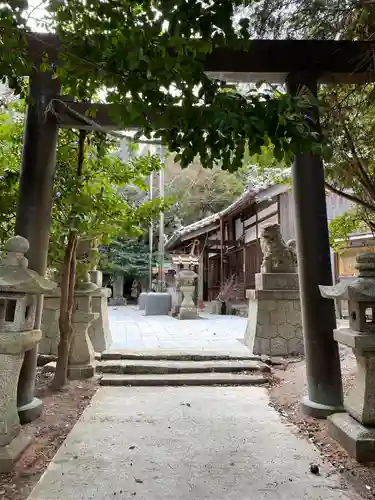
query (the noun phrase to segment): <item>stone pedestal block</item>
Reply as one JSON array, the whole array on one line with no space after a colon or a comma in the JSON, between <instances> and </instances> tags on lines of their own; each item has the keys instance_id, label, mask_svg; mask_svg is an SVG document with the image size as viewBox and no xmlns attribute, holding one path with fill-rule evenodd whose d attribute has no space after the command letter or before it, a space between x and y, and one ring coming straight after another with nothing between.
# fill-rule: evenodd
<instances>
[{"instance_id":1,"label":"stone pedestal block","mask_svg":"<svg viewBox=\"0 0 375 500\"><path fill-rule=\"evenodd\" d=\"M127 305L127 301L125 297L123 297L123 293L124 279L123 275L117 275L114 277L113 288L113 297L109 300L109 305L114 306L123 306Z\"/></svg>"},{"instance_id":2,"label":"stone pedestal block","mask_svg":"<svg viewBox=\"0 0 375 500\"><path fill-rule=\"evenodd\" d=\"M196 287L196 282L198 275L194 271L182 269L178 274L176 281L179 291L182 292L182 303L181 301L178 317L180 320L189 319L196 319L198 316L197 305L194 301L194 295Z\"/></svg>"},{"instance_id":3,"label":"stone pedestal block","mask_svg":"<svg viewBox=\"0 0 375 500\"><path fill-rule=\"evenodd\" d=\"M352 347L356 358L357 366L356 374L354 383L348 395L345 400L345 409L352 417L364 426L375 427L375 340L372 335L361 334L350 329L334 330L334 337L337 342Z\"/></svg>"},{"instance_id":4,"label":"stone pedestal block","mask_svg":"<svg viewBox=\"0 0 375 500\"><path fill-rule=\"evenodd\" d=\"M104 287L103 286L103 275L102 271L96 270L91 270L93 271L89 271L89 275L92 283L93 283L100 288Z\"/></svg>"},{"instance_id":5,"label":"stone pedestal block","mask_svg":"<svg viewBox=\"0 0 375 500\"><path fill-rule=\"evenodd\" d=\"M94 320L89 327L89 335L95 352L100 353L109 348L112 342L112 339L109 325L108 310L108 298L111 294L111 290L107 288L99 288L98 291L92 294L92 311L99 314L98 318Z\"/></svg>"},{"instance_id":6,"label":"stone pedestal block","mask_svg":"<svg viewBox=\"0 0 375 500\"><path fill-rule=\"evenodd\" d=\"M272 356L302 355L304 351L300 298L298 287L298 274L276 273L274 274L256 275L256 284L263 288L254 290L247 290L247 297L249 301L248 321L244 341L254 354L262 354ZM284 290L280 289L283 284L296 287L297 289ZM274 287L274 289L263 289L266 287Z\"/></svg>"},{"instance_id":7,"label":"stone pedestal block","mask_svg":"<svg viewBox=\"0 0 375 500\"><path fill-rule=\"evenodd\" d=\"M75 311L72 318L73 336L71 349L68 366L68 375L69 379L74 380L88 378L92 377L95 373L95 368L96 364L95 359L95 352L88 333L88 329L92 322L98 318L98 313Z\"/></svg>"},{"instance_id":8,"label":"stone pedestal block","mask_svg":"<svg viewBox=\"0 0 375 500\"><path fill-rule=\"evenodd\" d=\"M180 308L178 316L179 320L190 319L197 319L198 315L196 304L194 303L193 296L195 288L194 286L186 285L180 285L180 289L183 294L183 299Z\"/></svg>"},{"instance_id":9,"label":"stone pedestal block","mask_svg":"<svg viewBox=\"0 0 375 500\"><path fill-rule=\"evenodd\" d=\"M328 417L327 416L328 429L329 433L348 453L352 457L359 462L367 462L375 460L375 428L371 427L366 427L352 417L347 413L336 413Z\"/></svg>"},{"instance_id":10,"label":"stone pedestal block","mask_svg":"<svg viewBox=\"0 0 375 500\"><path fill-rule=\"evenodd\" d=\"M144 292L141 292L138 298L138 305L140 310L145 310L148 293Z\"/></svg>"},{"instance_id":11,"label":"stone pedestal block","mask_svg":"<svg viewBox=\"0 0 375 500\"><path fill-rule=\"evenodd\" d=\"M73 336L72 341L68 365L68 377L73 380L93 377L95 373L95 366L96 366L94 349L89 334L89 328L94 320L98 320L99 314L92 312L92 296L98 293L100 289L91 283L85 283L76 288L75 295L74 311L72 317Z\"/></svg>"},{"instance_id":12,"label":"stone pedestal block","mask_svg":"<svg viewBox=\"0 0 375 500\"><path fill-rule=\"evenodd\" d=\"M124 297L116 297L118 298L113 297L109 299L109 305L112 306L126 306L127 304L127 299Z\"/></svg>"},{"instance_id":13,"label":"stone pedestal block","mask_svg":"<svg viewBox=\"0 0 375 500\"><path fill-rule=\"evenodd\" d=\"M42 333L42 338L39 344L38 350L40 354L49 355L57 355L57 349L59 341L59 326L60 304L60 288L58 288L51 293L44 295L43 308L41 327Z\"/></svg>"},{"instance_id":14,"label":"stone pedestal block","mask_svg":"<svg viewBox=\"0 0 375 500\"><path fill-rule=\"evenodd\" d=\"M299 290L298 273L257 273L255 276L255 289L262 290Z\"/></svg>"},{"instance_id":15,"label":"stone pedestal block","mask_svg":"<svg viewBox=\"0 0 375 500\"><path fill-rule=\"evenodd\" d=\"M0 472L10 472L14 463L19 457L30 443L32 439L20 433L20 423L17 406L17 384L25 352L30 349L35 347L42 335L40 330L30 330L22 332L8 332L0 333L0 365L1 369L0 386Z\"/></svg>"},{"instance_id":16,"label":"stone pedestal block","mask_svg":"<svg viewBox=\"0 0 375 500\"><path fill-rule=\"evenodd\" d=\"M156 292L151 292L147 294L145 309L145 316L152 315L167 315L171 309L171 298L170 294L166 293Z\"/></svg>"}]
</instances>

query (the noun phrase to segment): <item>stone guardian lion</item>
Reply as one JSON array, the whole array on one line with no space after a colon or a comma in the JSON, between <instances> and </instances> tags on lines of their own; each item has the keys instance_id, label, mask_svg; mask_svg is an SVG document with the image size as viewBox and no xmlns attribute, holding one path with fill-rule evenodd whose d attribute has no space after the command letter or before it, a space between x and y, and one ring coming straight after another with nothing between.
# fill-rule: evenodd
<instances>
[{"instance_id":1,"label":"stone guardian lion","mask_svg":"<svg viewBox=\"0 0 375 500\"><path fill-rule=\"evenodd\" d=\"M261 273L297 273L297 257L295 240L290 240L286 244L281 234L279 224L273 224L264 227L260 237L261 248L263 255L263 259L261 267Z\"/></svg>"}]
</instances>

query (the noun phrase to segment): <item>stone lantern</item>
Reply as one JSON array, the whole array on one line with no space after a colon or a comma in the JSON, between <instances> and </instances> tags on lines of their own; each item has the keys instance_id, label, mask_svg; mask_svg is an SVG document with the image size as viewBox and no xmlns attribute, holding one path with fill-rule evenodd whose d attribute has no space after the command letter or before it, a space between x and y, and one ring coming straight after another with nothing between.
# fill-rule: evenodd
<instances>
[{"instance_id":1,"label":"stone lantern","mask_svg":"<svg viewBox=\"0 0 375 500\"><path fill-rule=\"evenodd\" d=\"M319 286L322 297L330 299L347 300L349 308L349 328L334 329L334 339L338 342L353 349L357 364L356 379L348 396L345 400L345 409L347 413L338 413L328 417L330 431L333 437L359 462L375 460L375 253L364 253L357 256L357 268L359 272L357 279L349 283L343 282L333 286Z\"/></svg>"},{"instance_id":2,"label":"stone lantern","mask_svg":"<svg viewBox=\"0 0 375 500\"><path fill-rule=\"evenodd\" d=\"M176 282L179 289L183 295L183 299L181 303L179 313L178 315L179 319L196 319L198 315L197 312L197 307L193 300L193 296L195 289L195 283L198 276L194 271L182 269L177 276Z\"/></svg>"},{"instance_id":3,"label":"stone lantern","mask_svg":"<svg viewBox=\"0 0 375 500\"><path fill-rule=\"evenodd\" d=\"M100 289L97 285L91 282L91 279L88 275L87 281L76 285L74 296L75 301L72 317L72 322L73 334L68 365L68 377L72 380L89 378L95 375L95 353L92 342L89 335L89 329L93 322L99 318L99 313L93 311L93 297Z\"/></svg>"},{"instance_id":4,"label":"stone lantern","mask_svg":"<svg viewBox=\"0 0 375 500\"><path fill-rule=\"evenodd\" d=\"M20 433L20 425L17 407L17 384L25 352L35 347L41 337L41 331L34 329L36 311L37 297L55 288L56 284L42 277L28 268L28 262L25 255L29 248L29 243L24 237L14 236L7 241L5 246L6 254L5 258L0 265L0 472L7 472L11 470L12 466L30 442L28 437Z\"/></svg>"}]
</instances>

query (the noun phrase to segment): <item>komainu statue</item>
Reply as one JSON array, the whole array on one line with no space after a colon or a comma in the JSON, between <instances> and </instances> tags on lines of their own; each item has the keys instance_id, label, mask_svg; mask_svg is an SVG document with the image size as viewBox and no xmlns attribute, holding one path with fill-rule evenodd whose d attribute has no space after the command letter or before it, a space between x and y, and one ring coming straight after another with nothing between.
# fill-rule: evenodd
<instances>
[{"instance_id":1,"label":"komainu statue","mask_svg":"<svg viewBox=\"0 0 375 500\"><path fill-rule=\"evenodd\" d=\"M295 240L290 240L286 244L281 234L279 224L273 224L263 228L261 236L261 248L263 255L263 259L261 267L261 273L297 273L297 257Z\"/></svg>"}]
</instances>

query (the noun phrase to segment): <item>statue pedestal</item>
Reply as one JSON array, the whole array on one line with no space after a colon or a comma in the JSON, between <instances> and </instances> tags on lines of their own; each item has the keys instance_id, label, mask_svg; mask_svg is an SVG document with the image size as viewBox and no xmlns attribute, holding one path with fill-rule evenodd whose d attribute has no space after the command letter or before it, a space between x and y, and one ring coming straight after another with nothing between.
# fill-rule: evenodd
<instances>
[{"instance_id":1,"label":"statue pedestal","mask_svg":"<svg viewBox=\"0 0 375 500\"><path fill-rule=\"evenodd\" d=\"M8 332L0 333L0 365L1 369L0 388L0 472L2 473L11 471L13 465L31 442L31 437L22 434L20 430L21 429L17 406L17 388L18 380L25 352L36 346L42 335L40 330L31 330L22 332Z\"/></svg>"},{"instance_id":2,"label":"statue pedestal","mask_svg":"<svg viewBox=\"0 0 375 500\"><path fill-rule=\"evenodd\" d=\"M100 353L109 348L112 342L112 340L109 323L108 312L108 298L111 294L111 290L107 288L100 288L92 294L92 311L99 314L98 318L92 322L89 328L89 335L95 352Z\"/></svg>"},{"instance_id":3,"label":"statue pedestal","mask_svg":"<svg viewBox=\"0 0 375 500\"><path fill-rule=\"evenodd\" d=\"M247 290L246 295L249 300L249 306L247 326L244 340L246 344L254 354L262 354L272 356L300 355L304 353L300 300L297 273L258 273L255 278L256 290Z\"/></svg>"}]
</instances>

